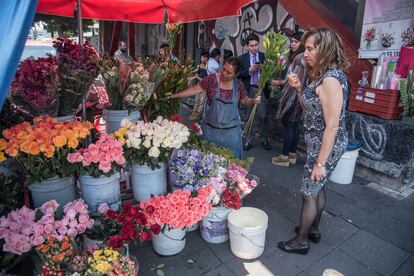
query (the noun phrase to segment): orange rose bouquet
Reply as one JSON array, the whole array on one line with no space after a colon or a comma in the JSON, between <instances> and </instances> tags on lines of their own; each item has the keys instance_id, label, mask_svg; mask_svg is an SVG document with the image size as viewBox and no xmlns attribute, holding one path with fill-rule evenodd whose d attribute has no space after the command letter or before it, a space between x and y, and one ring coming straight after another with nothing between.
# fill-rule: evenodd
<instances>
[{"instance_id":1,"label":"orange rose bouquet","mask_svg":"<svg viewBox=\"0 0 414 276\"><path fill-rule=\"evenodd\" d=\"M70 265L70 263L76 252L76 246L75 241L71 238L65 236L61 241L54 237L50 238L42 244L38 245L36 249L42 260L42 269L40 275L44 276L51 275L66 275L65 272Z\"/></svg>"},{"instance_id":2,"label":"orange rose bouquet","mask_svg":"<svg viewBox=\"0 0 414 276\"><path fill-rule=\"evenodd\" d=\"M70 175L75 172L76 166L67 161L67 157L69 153L73 152L80 147L82 141L89 135L93 126L90 122L75 121L75 122L59 122L54 118L46 115L35 118L32 125L28 122L24 122L2 131L3 139L0 139L0 145L4 148L4 152L7 156L14 157L24 170L26 174L26 184L31 184L35 182L40 182L56 176L65 177Z\"/></svg>"}]
</instances>

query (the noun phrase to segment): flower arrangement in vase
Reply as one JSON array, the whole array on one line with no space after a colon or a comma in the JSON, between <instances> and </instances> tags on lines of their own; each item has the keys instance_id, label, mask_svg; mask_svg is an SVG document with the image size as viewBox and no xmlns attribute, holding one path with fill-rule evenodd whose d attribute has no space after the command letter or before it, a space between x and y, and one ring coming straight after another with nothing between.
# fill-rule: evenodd
<instances>
[{"instance_id":1,"label":"flower arrangement in vase","mask_svg":"<svg viewBox=\"0 0 414 276\"><path fill-rule=\"evenodd\" d=\"M170 158L172 150L181 148L188 140L190 133L187 127L180 123L157 117L157 119L152 122L144 123L143 122L133 123L128 120L124 120L121 124L121 129L115 133L115 136L124 143L125 153L128 168L134 165L146 165L152 168L152 169L159 168L159 163L167 163Z\"/></svg>"},{"instance_id":2,"label":"flower arrangement in vase","mask_svg":"<svg viewBox=\"0 0 414 276\"><path fill-rule=\"evenodd\" d=\"M46 58L29 58L21 62L14 77L10 90L9 99L12 104L16 106L18 111L30 117L34 117L47 114L56 115L58 108L58 92L57 92L59 80L56 61L54 57L50 56Z\"/></svg>"},{"instance_id":3,"label":"flower arrangement in vase","mask_svg":"<svg viewBox=\"0 0 414 276\"><path fill-rule=\"evenodd\" d=\"M94 227L87 231L86 234L89 238L100 240L105 244L113 248L120 248L132 241L134 242L141 241L146 241L151 239L153 235L159 235L161 228L157 223L149 225L148 224L147 218L138 205L127 204L125 204L119 209L115 211L109 208L108 204L101 204L98 209L99 213L104 216L99 222L94 225Z\"/></svg>"},{"instance_id":4,"label":"flower arrangement in vase","mask_svg":"<svg viewBox=\"0 0 414 276\"><path fill-rule=\"evenodd\" d=\"M34 247L41 245L52 238L56 238L58 241L62 241L65 237L74 238L83 233L88 229L93 228L94 220L90 218L87 207L81 198L65 205L63 209L63 213L59 216L56 212L59 205L55 200L48 201L39 208L35 210L30 209L24 206L22 208L12 211L8 215L0 217L0 237L5 243L3 249L4 251L19 255L30 251Z\"/></svg>"},{"instance_id":5,"label":"flower arrangement in vase","mask_svg":"<svg viewBox=\"0 0 414 276\"><path fill-rule=\"evenodd\" d=\"M91 144L86 148L82 148L76 152L70 153L67 157L68 162L72 164L76 164L81 175L88 175L97 178L101 176L110 176L120 171L121 167L126 163L123 150L122 143L113 137L107 134L102 134L96 142Z\"/></svg>"},{"instance_id":6,"label":"flower arrangement in vase","mask_svg":"<svg viewBox=\"0 0 414 276\"><path fill-rule=\"evenodd\" d=\"M9 156L14 158L22 167L26 173L26 184L31 184L35 182L40 182L56 176L62 178L73 174L76 168L71 163L67 161L67 156L78 148L81 143L90 133L93 126L90 122L85 121L65 122L59 123L54 117L46 116L35 117L33 126L28 121L16 125L8 129L3 130L2 134L5 139L0 139L2 146L6 148L4 152Z\"/></svg>"},{"instance_id":7,"label":"flower arrangement in vase","mask_svg":"<svg viewBox=\"0 0 414 276\"><path fill-rule=\"evenodd\" d=\"M56 60L60 80L58 88L59 110L59 116L73 115L77 112L83 99L85 99L91 85L98 74L98 55L96 51L88 41L84 42L82 46L65 36L62 36L53 41L53 45L56 50Z\"/></svg>"},{"instance_id":8,"label":"flower arrangement in vase","mask_svg":"<svg viewBox=\"0 0 414 276\"><path fill-rule=\"evenodd\" d=\"M369 49L371 48L371 45L374 40L375 40L377 35L376 31L377 30L373 27L367 29L364 35L364 39L366 42L366 48Z\"/></svg>"}]
</instances>

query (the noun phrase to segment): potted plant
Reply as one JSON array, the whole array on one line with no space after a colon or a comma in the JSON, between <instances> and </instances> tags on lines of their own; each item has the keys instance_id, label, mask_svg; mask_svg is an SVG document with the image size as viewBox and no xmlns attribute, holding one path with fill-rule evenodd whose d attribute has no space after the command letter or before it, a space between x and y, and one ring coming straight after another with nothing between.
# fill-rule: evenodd
<instances>
[{"instance_id":1,"label":"potted plant","mask_svg":"<svg viewBox=\"0 0 414 276\"><path fill-rule=\"evenodd\" d=\"M76 150L88 135L93 127L91 123L79 121L58 123L56 119L49 116L35 117L33 126L28 122L23 122L3 131L2 133L4 138L1 143L7 143L5 151L6 155L14 158L22 168L26 176L25 181L32 195L34 207L38 207L48 200L55 199L62 205L63 205L75 199L75 178L74 174L76 167L67 161L67 156Z\"/></svg>"},{"instance_id":2,"label":"potted plant","mask_svg":"<svg viewBox=\"0 0 414 276\"><path fill-rule=\"evenodd\" d=\"M231 209L239 209L241 206L241 199L250 193L257 185L256 179L250 180L247 175L247 170L233 163L231 163L225 170L225 175L218 175L208 180L207 185L212 188L212 193L209 199L213 207L210 213L205 217L203 219L200 227L202 238L207 241L213 243L221 243L227 241L229 238L229 234L227 226L227 217Z\"/></svg>"},{"instance_id":3,"label":"potted plant","mask_svg":"<svg viewBox=\"0 0 414 276\"><path fill-rule=\"evenodd\" d=\"M166 166L173 150L181 148L183 144L187 142L189 135L189 129L183 124L159 117L152 122L144 123L143 122L133 123L128 120L123 120L121 129L114 133L118 139L124 143L125 156L128 161L127 168L131 168L130 172L134 198L138 201L142 201L147 199L152 195L166 194L167 190L167 177Z\"/></svg>"},{"instance_id":4,"label":"potted plant","mask_svg":"<svg viewBox=\"0 0 414 276\"><path fill-rule=\"evenodd\" d=\"M87 204L91 212L96 212L101 203L107 203L111 209L115 209L119 208L121 204L120 182L120 176L119 171L126 162L123 150L122 143L113 137L107 134L102 134L96 142L89 144L88 148L83 148L67 156L67 160L70 164L74 164L77 168L79 173L79 179L81 195Z\"/></svg>"},{"instance_id":5,"label":"potted plant","mask_svg":"<svg viewBox=\"0 0 414 276\"><path fill-rule=\"evenodd\" d=\"M152 242L153 248L157 254L168 256L176 254L182 251L185 246L186 227L190 227L199 221L211 211L211 205L208 201L211 191L211 187L202 187L192 193L188 190L179 190L167 195L162 195L150 198L146 201L141 202L140 206L146 216L150 225L154 224L158 224L162 226L162 230L160 234L153 237Z\"/></svg>"},{"instance_id":6,"label":"potted plant","mask_svg":"<svg viewBox=\"0 0 414 276\"><path fill-rule=\"evenodd\" d=\"M149 81L149 74L142 63L137 61L130 64L124 64L117 59L108 57L100 60L100 68L109 98L110 105L105 109L103 114L106 122L106 127L107 133L112 133L120 128L120 123L123 118L128 118L132 121L136 122L141 116L140 111L152 94L153 86Z\"/></svg>"}]
</instances>

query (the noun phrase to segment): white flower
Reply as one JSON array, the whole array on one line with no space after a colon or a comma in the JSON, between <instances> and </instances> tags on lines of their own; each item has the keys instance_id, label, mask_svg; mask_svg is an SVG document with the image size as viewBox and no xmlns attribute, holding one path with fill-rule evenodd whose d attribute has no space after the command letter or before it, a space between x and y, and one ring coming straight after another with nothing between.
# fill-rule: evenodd
<instances>
[{"instance_id":1,"label":"white flower","mask_svg":"<svg viewBox=\"0 0 414 276\"><path fill-rule=\"evenodd\" d=\"M156 158L159 157L160 151L158 147L151 147L151 148L148 153L149 156L152 157Z\"/></svg>"},{"instance_id":2,"label":"white flower","mask_svg":"<svg viewBox=\"0 0 414 276\"><path fill-rule=\"evenodd\" d=\"M131 145L133 148L137 148L137 150L140 146L141 144L141 139L131 139L130 142L131 140Z\"/></svg>"},{"instance_id":3,"label":"white flower","mask_svg":"<svg viewBox=\"0 0 414 276\"><path fill-rule=\"evenodd\" d=\"M121 120L120 126L123 128L130 128L133 124L129 118L125 118Z\"/></svg>"},{"instance_id":4,"label":"white flower","mask_svg":"<svg viewBox=\"0 0 414 276\"><path fill-rule=\"evenodd\" d=\"M151 141L149 139L145 139L144 143L143 141L143 146L146 148L150 148L151 146Z\"/></svg>"}]
</instances>

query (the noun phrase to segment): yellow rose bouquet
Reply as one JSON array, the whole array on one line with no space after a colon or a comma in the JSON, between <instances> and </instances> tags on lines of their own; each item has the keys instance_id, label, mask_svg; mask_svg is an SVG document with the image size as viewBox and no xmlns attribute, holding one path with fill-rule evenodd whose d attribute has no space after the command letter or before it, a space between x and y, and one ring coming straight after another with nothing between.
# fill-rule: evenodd
<instances>
[{"instance_id":1,"label":"yellow rose bouquet","mask_svg":"<svg viewBox=\"0 0 414 276\"><path fill-rule=\"evenodd\" d=\"M76 166L67 161L67 155L77 149L90 133L93 126L90 122L74 121L76 122L59 122L54 118L46 115L34 118L33 125L28 122L24 122L16 125L8 129L3 130L2 134L3 138L0 141L1 148L4 148L4 153L8 156L13 157L22 167L26 175L26 184L31 184L35 182L40 182L56 176L63 177L69 176L75 172Z\"/></svg>"}]
</instances>

